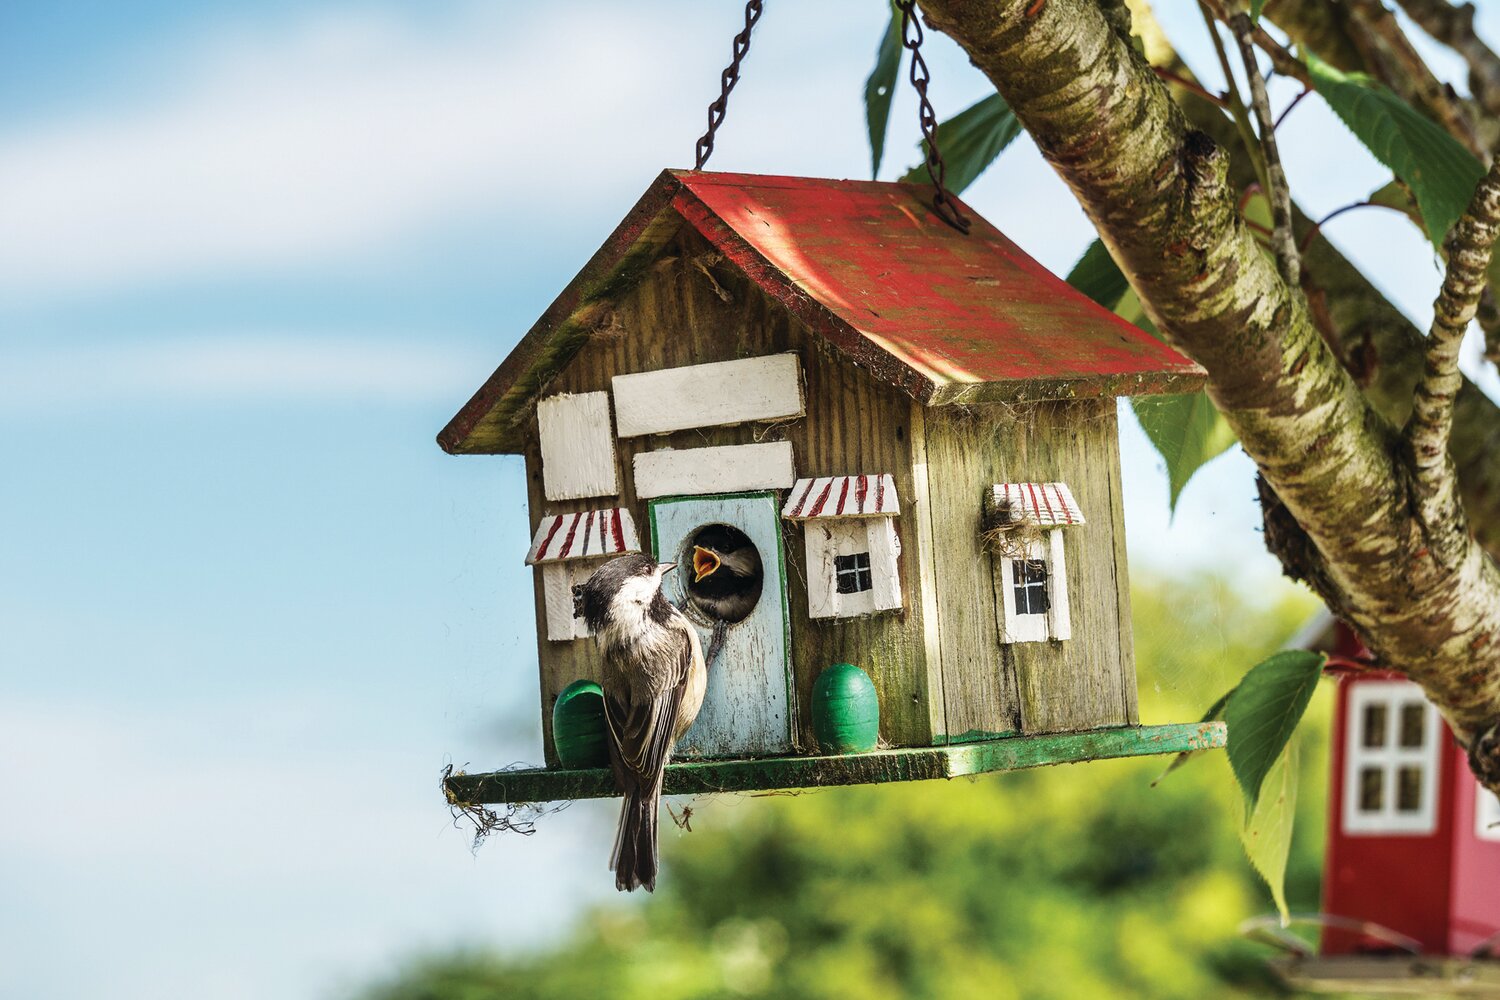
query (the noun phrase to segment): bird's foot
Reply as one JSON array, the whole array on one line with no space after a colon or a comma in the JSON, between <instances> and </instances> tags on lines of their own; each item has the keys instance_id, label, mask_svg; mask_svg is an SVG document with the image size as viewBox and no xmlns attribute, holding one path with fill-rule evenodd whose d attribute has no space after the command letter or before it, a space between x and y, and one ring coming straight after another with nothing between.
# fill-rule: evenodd
<instances>
[{"instance_id":1,"label":"bird's foot","mask_svg":"<svg viewBox=\"0 0 1500 1000\"><path fill-rule=\"evenodd\" d=\"M705 654L705 661L707 665L712 666L722 650L727 634L728 625L723 619L717 619L714 624L708 648Z\"/></svg>"}]
</instances>

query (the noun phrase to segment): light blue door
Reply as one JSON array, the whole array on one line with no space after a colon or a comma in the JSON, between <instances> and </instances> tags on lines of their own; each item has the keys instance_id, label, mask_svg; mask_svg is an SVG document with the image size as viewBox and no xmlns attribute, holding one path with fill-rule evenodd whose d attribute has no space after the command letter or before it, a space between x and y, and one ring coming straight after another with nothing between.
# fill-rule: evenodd
<instances>
[{"instance_id":1,"label":"light blue door","mask_svg":"<svg viewBox=\"0 0 1500 1000\"><path fill-rule=\"evenodd\" d=\"M659 498L649 504L654 554L662 561L676 561L679 567L664 579L664 593L693 620L707 653L713 630L713 619L689 593L694 591L693 549L698 540L724 537L723 525L742 533L758 554L761 575L759 595L745 618L728 626L722 650L710 667L705 701L697 720L676 747L675 757L734 758L778 755L792 750L791 673L789 667L789 624L778 503L774 493Z\"/></svg>"}]
</instances>

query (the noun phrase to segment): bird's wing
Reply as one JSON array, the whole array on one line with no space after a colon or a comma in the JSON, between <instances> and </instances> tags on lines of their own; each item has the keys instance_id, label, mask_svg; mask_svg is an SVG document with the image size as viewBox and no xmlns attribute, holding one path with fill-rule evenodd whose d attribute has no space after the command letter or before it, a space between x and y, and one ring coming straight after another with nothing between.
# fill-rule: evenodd
<instances>
[{"instance_id":1,"label":"bird's wing","mask_svg":"<svg viewBox=\"0 0 1500 1000\"><path fill-rule=\"evenodd\" d=\"M695 636L690 635L691 624L679 617L670 624L672 639L662 657L667 662L666 669L655 676L654 693L650 698L637 697L628 703L617 696L604 699L606 719L618 753L618 764L628 773L649 783L659 776L670 753L674 737L674 727L694 659ZM634 693L644 693L638 687Z\"/></svg>"}]
</instances>

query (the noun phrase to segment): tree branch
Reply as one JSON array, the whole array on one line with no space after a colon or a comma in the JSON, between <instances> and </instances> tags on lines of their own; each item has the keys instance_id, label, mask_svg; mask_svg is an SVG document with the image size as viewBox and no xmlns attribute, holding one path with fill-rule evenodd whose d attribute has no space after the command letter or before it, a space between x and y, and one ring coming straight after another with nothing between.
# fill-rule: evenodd
<instances>
[{"instance_id":1,"label":"tree branch","mask_svg":"<svg viewBox=\"0 0 1500 1000\"><path fill-rule=\"evenodd\" d=\"M1427 341L1423 376L1416 389L1413 411L1405 432L1410 451L1418 501L1417 515L1429 532L1453 518L1460 507L1457 497L1456 477L1449 451L1455 397L1462 381L1458 368L1459 347L1478 309L1496 236L1500 233L1500 159L1496 160L1487 176L1480 183L1466 211L1455 224L1445 242L1448 260L1445 280L1434 306L1434 318Z\"/></svg>"},{"instance_id":2,"label":"tree branch","mask_svg":"<svg viewBox=\"0 0 1500 1000\"><path fill-rule=\"evenodd\" d=\"M1483 159L1488 159L1487 151L1500 145L1500 117L1482 115L1466 101L1436 79L1414 50L1397 22L1378 0L1354 0L1336 4L1321 0L1268 0L1264 13L1297 44L1306 45L1340 70L1369 73L1438 123Z\"/></svg>"},{"instance_id":3,"label":"tree branch","mask_svg":"<svg viewBox=\"0 0 1500 1000\"><path fill-rule=\"evenodd\" d=\"M1259 130L1259 140L1265 164L1273 221L1272 245L1277 258L1280 276L1289 288L1300 288L1300 260L1292 229L1292 210L1288 183L1279 155L1273 119L1265 85L1252 44L1253 27L1248 14L1242 12L1232 16L1230 26L1235 36L1243 62Z\"/></svg>"},{"instance_id":4,"label":"tree branch","mask_svg":"<svg viewBox=\"0 0 1500 1000\"><path fill-rule=\"evenodd\" d=\"M1395 429L1375 413L1312 322L1301 296L1282 281L1236 212L1238 190L1228 183L1229 158L1208 136L1190 127L1164 85L1090 0L924 0L932 24L954 37L1010 104L1043 154L1073 190L1163 334L1209 370L1209 393L1306 537L1335 609L1354 625L1383 662L1421 682L1467 744L1500 716L1500 571L1467 535L1456 565L1438 565L1413 514L1407 454Z\"/></svg>"},{"instance_id":5,"label":"tree branch","mask_svg":"<svg viewBox=\"0 0 1500 1000\"><path fill-rule=\"evenodd\" d=\"M1469 87L1477 103L1489 115L1500 116L1500 57L1477 34L1474 28L1475 6L1471 3L1455 5L1445 0L1398 0L1404 11L1420 28L1435 40L1458 53L1465 61L1469 69Z\"/></svg>"},{"instance_id":6,"label":"tree branch","mask_svg":"<svg viewBox=\"0 0 1500 1000\"><path fill-rule=\"evenodd\" d=\"M1455 94L1437 79L1420 55L1415 50L1394 16L1381 0L1349 0L1351 11L1356 15L1350 21L1395 64L1397 72L1379 74L1389 83L1395 80L1403 81L1418 106L1425 106L1439 123L1478 157L1485 158L1486 152L1477 135L1469 111Z\"/></svg>"},{"instance_id":7,"label":"tree branch","mask_svg":"<svg viewBox=\"0 0 1500 1000\"><path fill-rule=\"evenodd\" d=\"M1388 421L1399 428L1407 421L1423 364L1425 336L1326 239L1316 238L1307 243L1307 231L1314 223L1293 207L1295 223L1302 245L1303 282L1327 337L1347 368L1354 374L1371 405ZM1500 560L1500 407L1466 378L1456 400L1451 450L1459 475L1461 493L1476 539ZM1306 44L1344 71L1369 71L1363 56L1348 38L1349 10L1343 5L1310 0L1268 0L1264 12L1300 44ZM1238 155L1231 162L1232 181L1242 188L1254 180L1248 155L1240 155L1239 142L1224 116L1189 93L1179 90L1176 96L1192 124ZM1134 0L1138 25L1148 25L1147 35L1154 40L1153 59L1191 77L1151 20L1143 0Z\"/></svg>"}]
</instances>

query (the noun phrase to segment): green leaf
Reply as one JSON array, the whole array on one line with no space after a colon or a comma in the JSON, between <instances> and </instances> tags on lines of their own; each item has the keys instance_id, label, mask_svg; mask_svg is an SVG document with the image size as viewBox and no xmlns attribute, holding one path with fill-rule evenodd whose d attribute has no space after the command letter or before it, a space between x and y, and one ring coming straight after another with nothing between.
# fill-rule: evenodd
<instances>
[{"instance_id":1,"label":"green leaf","mask_svg":"<svg viewBox=\"0 0 1500 1000\"><path fill-rule=\"evenodd\" d=\"M877 176L882 159L891 106L900 66L902 47L902 17L899 10L892 3L890 20L879 46L875 65L865 84L864 99L872 160L872 178Z\"/></svg>"},{"instance_id":2,"label":"green leaf","mask_svg":"<svg viewBox=\"0 0 1500 1000\"><path fill-rule=\"evenodd\" d=\"M1129 288L1129 284L1100 239L1095 239L1073 267L1066 278L1068 284L1098 304L1113 311Z\"/></svg>"},{"instance_id":3,"label":"green leaf","mask_svg":"<svg viewBox=\"0 0 1500 1000\"><path fill-rule=\"evenodd\" d=\"M1204 391L1190 394L1132 398L1131 403L1143 428L1167 466L1170 484L1170 507L1173 511L1183 488L1199 468L1234 444L1237 438ZM1159 335L1131 290L1125 278L1101 241L1096 239L1086 250L1067 276L1068 283L1097 303L1112 310L1153 336Z\"/></svg>"},{"instance_id":4,"label":"green leaf","mask_svg":"<svg viewBox=\"0 0 1500 1000\"><path fill-rule=\"evenodd\" d=\"M1188 394L1131 397L1131 404L1142 427L1167 466L1170 490L1169 508L1173 511L1185 486L1199 469L1236 443L1236 435L1203 390Z\"/></svg>"},{"instance_id":5,"label":"green leaf","mask_svg":"<svg viewBox=\"0 0 1500 1000\"><path fill-rule=\"evenodd\" d=\"M1286 745L1302 716L1317 684L1325 658L1323 653L1305 650L1288 650L1274 654L1251 668L1229 697L1224 709L1224 719L1229 727L1227 749L1230 765L1245 796L1248 810L1254 811L1266 775Z\"/></svg>"},{"instance_id":6,"label":"green leaf","mask_svg":"<svg viewBox=\"0 0 1500 1000\"><path fill-rule=\"evenodd\" d=\"M1155 787L1170 774L1186 763L1191 756L1202 751L1188 750L1176 754L1165 770L1151 783L1151 787ZM1233 692L1232 688L1215 701L1199 721L1205 723L1218 719L1226 702Z\"/></svg>"},{"instance_id":7,"label":"green leaf","mask_svg":"<svg viewBox=\"0 0 1500 1000\"><path fill-rule=\"evenodd\" d=\"M1251 0L1249 12L1252 24L1258 22L1266 0Z\"/></svg>"},{"instance_id":8,"label":"green leaf","mask_svg":"<svg viewBox=\"0 0 1500 1000\"><path fill-rule=\"evenodd\" d=\"M990 165L1020 132L1020 123L1003 98L997 93L983 99L937 127L937 139L946 168L946 181L950 192L961 193ZM909 169L900 180L910 183L924 182L928 177L924 161ZM925 139L921 147L925 162L926 147Z\"/></svg>"},{"instance_id":9,"label":"green leaf","mask_svg":"<svg viewBox=\"0 0 1500 1000\"><path fill-rule=\"evenodd\" d=\"M1413 191L1431 242L1440 248L1445 235L1465 208L1484 172L1484 166L1458 141L1387 88L1364 74L1344 74L1309 51L1305 54L1314 87L1332 109L1379 161L1390 168Z\"/></svg>"},{"instance_id":10,"label":"green leaf","mask_svg":"<svg viewBox=\"0 0 1500 1000\"><path fill-rule=\"evenodd\" d=\"M1284 926L1290 918L1285 896L1285 875L1292 837L1298 786L1298 742L1292 738L1265 775L1264 790L1254 808L1248 811L1240 832L1242 843L1251 864L1268 884Z\"/></svg>"}]
</instances>

